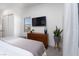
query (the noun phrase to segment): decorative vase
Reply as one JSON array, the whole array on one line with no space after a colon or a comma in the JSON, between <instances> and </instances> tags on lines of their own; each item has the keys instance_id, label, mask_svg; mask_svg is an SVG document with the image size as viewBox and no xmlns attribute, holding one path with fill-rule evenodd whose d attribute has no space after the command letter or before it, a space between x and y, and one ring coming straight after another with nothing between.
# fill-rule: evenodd
<instances>
[{"instance_id":1,"label":"decorative vase","mask_svg":"<svg viewBox=\"0 0 79 59\"><path fill-rule=\"evenodd\" d=\"M45 26L44 31L44 33L47 34L47 28Z\"/></svg>"},{"instance_id":2,"label":"decorative vase","mask_svg":"<svg viewBox=\"0 0 79 59\"><path fill-rule=\"evenodd\" d=\"M31 33L33 32L31 31L30 31Z\"/></svg>"},{"instance_id":3,"label":"decorative vase","mask_svg":"<svg viewBox=\"0 0 79 59\"><path fill-rule=\"evenodd\" d=\"M55 36L54 37L55 47L59 48L60 38Z\"/></svg>"}]
</instances>

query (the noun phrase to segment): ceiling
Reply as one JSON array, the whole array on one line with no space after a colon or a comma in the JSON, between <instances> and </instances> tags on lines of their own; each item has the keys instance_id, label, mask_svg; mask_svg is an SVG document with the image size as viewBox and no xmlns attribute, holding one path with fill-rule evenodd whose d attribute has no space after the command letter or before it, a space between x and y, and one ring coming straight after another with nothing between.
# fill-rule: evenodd
<instances>
[{"instance_id":1,"label":"ceiling","mask_svg":"<svg viewBox=\"0 0 79 59\"><path fill-rule=\"evenodd\" d=\"M32 6L39 4L40 3L0 3L0 9L2 10L6 9L10 9L13 8L11 9L16 8L20 8Z\"/></svg>"},{"instance_id":2,"label":"ceiling","mask_svg":"<svg viewBox=\"0 0 79 59\"><path fill-rule=\"evenodd\" d=\"M26 9L29 7L30 7L40 4L38 3L0 3L0 16L4 11L8 10L6 11L13 10L14 10L19 13L22 11L28 10Z\"/></svg>"},{"instance_id":3,"label":"ceiling","mask_svg":"<svg viewBox=\"0 0 79 59\"><path fill-rule=\"evenodd\" d=\"M29 7L41 4L44 4L42 3L0 3L0 10L9 9L18 8L22 8Z\"/></svg>"},{"instance_id":4,"label":"ceiling","mask_svg":"<svg viewBox=\"0 0 79 59\"><path fill-rule=\"evenodd\" d=\"M0 3L0 15L4 10L12 10L13 9L13 10L17 10L17 11L26 11L28 7L36 6L41 4L44 4L44 3ZM53 5L60 5L59 3L49 3ZM61 5L62 5L62 4Z\"/></svg>"},{"instance_id":5,"label":"ceiling","mask_svg":"<svg viewBox=\"0 0 79 59\"><path fill-rule=\"evenodd\" d=\"M0 3L0 8L1 10L6 9L10 9L13 8L11 9L16 8L20 8L25 4L19 3Z\"/></svg>"}]
</instances>

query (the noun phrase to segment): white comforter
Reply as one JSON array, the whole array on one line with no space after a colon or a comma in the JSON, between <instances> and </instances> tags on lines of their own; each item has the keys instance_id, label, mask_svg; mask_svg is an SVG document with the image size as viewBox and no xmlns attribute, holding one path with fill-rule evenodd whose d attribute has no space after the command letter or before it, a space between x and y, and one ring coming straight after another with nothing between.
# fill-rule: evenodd
<instances>
[{"instance_id":1,"label":"white comforter","mask_svg":"<svg viewBox=\"0 0 79 59\"><path fill-rule=\"evenodd\" d=\"M13 46L0 40L0 57L1 55L4 56L6 55L7 56L33 56L33 54L26 50Z\"/></svg>"},{"instance_id":2,"label":"white comforter","mask_svg":"<svg viewBox=\"0 0 79 59\"><path fill-rule=\"evenodd\" d=\"M35 56L42 56L43 52L44 54L45 48L42 42L32 40L20 38L18 37L4 37L2 40L7 43L12 45L23 49L30 52Z\"/></svg>"}]
</instances>

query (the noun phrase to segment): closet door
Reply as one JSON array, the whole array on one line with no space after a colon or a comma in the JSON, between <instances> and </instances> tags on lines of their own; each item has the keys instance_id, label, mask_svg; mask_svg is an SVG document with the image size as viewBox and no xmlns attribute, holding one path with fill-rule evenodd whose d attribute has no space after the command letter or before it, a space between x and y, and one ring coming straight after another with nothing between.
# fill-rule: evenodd
<instances>
[{"instance_id":1,"label":"closet door","mask_svg":"<svg viewBox=\"0 0 79 59\"><path fill-rule=\"evenodd\" d=\"M3 37L14 36L14 18L13 14L8 14L10 15L3 16L2 21L3 19Z\"/></svg>"},{"instance_id":2,"label":"closet door","mask_svg":"<svg viewBox=\"0 0 79 59\"><path fill-rule=\"evenodd\" d=\"M14 16L15 15L12 14L8 15L8 36L14 36Z\"/></svg>"},{"instance_id":3,"label":"closet door","mask_svg":"<svg viewBox=\"0 0 79 59\"><path fill-rule=\"evenodd\" d=\"M2 36L4 37L8 36L8 30L9 30L8 26L9 24L8 23L9 19L8 21L8 16L3 16L2 19L2 27L3 31Z\"/></svg>"},{"instance_id":4,"label":"closet door","mask_svg":"<svg viewBox=\"0 0 79 59\"><path fill-rule=\"evenodd\" d=\"M2 38L2 20L0 16L0 38Z\"/></svg>"}]
</instances>

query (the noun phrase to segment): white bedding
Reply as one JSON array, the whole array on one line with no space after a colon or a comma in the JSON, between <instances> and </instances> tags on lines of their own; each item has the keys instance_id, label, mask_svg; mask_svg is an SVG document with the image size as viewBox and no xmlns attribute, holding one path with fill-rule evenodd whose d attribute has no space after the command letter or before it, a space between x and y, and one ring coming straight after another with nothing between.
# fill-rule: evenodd
<instances>
[{"instance_id":1,"label":"white bedding","mask_svg":"<svg viewBox=\"0 0 79 59\"><path fill-rule=\"evenodd\" d=\"M35 56L42 56L43 52L44 54L45 48L42 42L35 41L33 40L25 39L17 37L6 37L2 39L4 42L8 42L7 43L12 45L23 49L30 52Z\"/></svg>"},{"instance_id":2,"label":"white bedding","mask_svg":"<svg viewBox=\"0 0 79 59\"><path fill-rule=\"evenodd\" d=\"M33 54L26 50L13 46L0 40L0 56L33 56Z\"/></svg>"}]
</instances>

